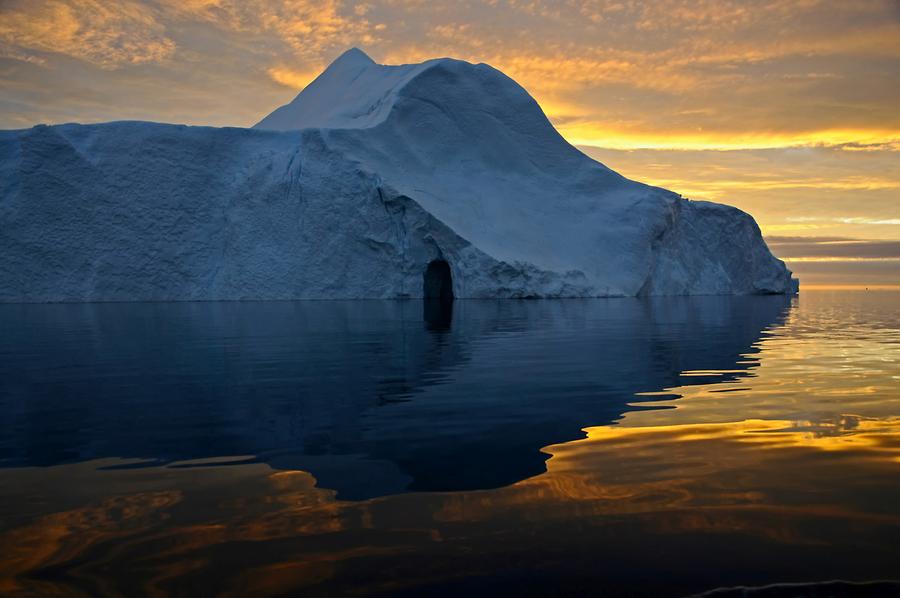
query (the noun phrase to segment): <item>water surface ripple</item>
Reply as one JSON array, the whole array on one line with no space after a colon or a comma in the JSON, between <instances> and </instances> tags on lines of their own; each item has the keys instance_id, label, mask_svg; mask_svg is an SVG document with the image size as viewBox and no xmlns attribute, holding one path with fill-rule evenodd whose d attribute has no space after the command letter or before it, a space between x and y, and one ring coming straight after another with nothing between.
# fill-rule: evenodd
<instances>
[{"instance_id":1,"label":"water surface ripple","mask_svg":"<svg viewBox=\"0 0 900 598\"><path fill-rule=\"evenodd\" d=\"M815 292L794 299L776 296L542 301L457 301L451 308L411 301L43 305L0 305L0 592L115 594L197 592L326 595L345 593L431 595L482 592L684 595L728 586L843 580L865 582L900 577L900 296L898 292ZM843 584L862 593L895 586Z\"/></svg>"}]
</instances>

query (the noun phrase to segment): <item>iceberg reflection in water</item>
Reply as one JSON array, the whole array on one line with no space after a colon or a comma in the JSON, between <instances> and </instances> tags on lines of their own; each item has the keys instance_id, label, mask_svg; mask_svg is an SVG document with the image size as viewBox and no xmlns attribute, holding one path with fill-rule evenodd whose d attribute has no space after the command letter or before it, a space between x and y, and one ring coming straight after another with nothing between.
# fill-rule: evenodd
<instances>
[{"instance_id":1,"label":"iceberg reflection in water","mask_svg":"<svg viewBox=\"0 0 900 598\"><path fill-rule=\"evenodd\" d=\"M4 413L2 456L4 465L47 465L107 457L139 458L152 465L227 455L251 455L279 469L309 469L324 486L338 490L339 497L356 499L411 490L459 490L503 486L544 471L545 445L580 437L584 426L609 423L626 411L636 392L657 390L678 383L683 370L710 369L744 372L754 363L744 359L764 328L781 321L789 305L789 297L772 296L739 298L704 297L657 300L461 301L442 307L440 302L354 302L24 305L0 307L5 334L0 380Z\"/></svg>"},{"instance_id":2,"label":"iceberg reflection in water","mask_svg":"<svg viewBox=\"0 0 900 598\"><path fill-rule=\"evenodd\" d=\"M891 578L900 552L900 342L897 294L809 293L798 300L779 296L539 301L229 303L0 306L0 480L0 554L0 592L80 590L95 594L197 589L239 593L430 593L488 590L690 593L727 585Z\"/></svg>"}]
</instances>

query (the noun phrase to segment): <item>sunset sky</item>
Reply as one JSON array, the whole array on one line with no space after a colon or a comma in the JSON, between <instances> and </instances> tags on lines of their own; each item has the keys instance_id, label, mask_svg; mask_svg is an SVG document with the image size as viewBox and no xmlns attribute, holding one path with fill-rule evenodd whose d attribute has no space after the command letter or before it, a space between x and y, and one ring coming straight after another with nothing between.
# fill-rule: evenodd
<instances>
[{"instance_id":1,"label":"sunset sky","mask_svg":"<svg viewBox=\"0 0 900 598\"><path fill-rule=\"evenodd\" d=\"M725 201L755 215L776 254L786 259L805 284L900 284L900 0L661 0L643 3L626 0L486 0L386 0L356 3L333 0L119 0L0 0L0 128L26 128L38 123L85 122L132 119L220 126L249 126L292 97L342 51L355 45L383 64L405 63L446 56L491 64L520 82L535 97L562 134L585 152L631 178L669 188L690 198Z\"/></svg>"}]
</instances>

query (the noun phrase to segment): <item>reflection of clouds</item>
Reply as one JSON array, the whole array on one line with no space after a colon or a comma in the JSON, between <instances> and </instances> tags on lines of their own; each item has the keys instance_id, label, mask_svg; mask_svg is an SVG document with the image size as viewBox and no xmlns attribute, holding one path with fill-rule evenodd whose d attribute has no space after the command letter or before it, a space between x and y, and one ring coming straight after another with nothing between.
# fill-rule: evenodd
<instances>
[{"instance_id":1,"label":"reflection of clouds","mask_svg":"<svg viewBox=\"0 0 900 598\"><path fill-rule=\"evenodd\" d=\"M797 571L796 551L826 550L821 557L862 567L873 578L885 573L884 557L898 550L900 489L893 482L900 457L900 426L895 389L896 320L880 296L844 303L816 294L801 296L784 323L776 322L754 346L752 376L723 369L682 369L676 385L658 394L681 395L675 409L628 412L619 425L591 427L583 440L548 446L547 472L497 490L397 495L346 503L304 471L274 471L260 463L223 467L210 460L192 469L111 469L109 462L8 470L0 495L4 505L20 505L29 515L0 533L0 552L13 555L0 570L0 587L5 591L60 591L97 584L122 593L220 582L223 591L265 593L306 590L313 593L339 592L352 583L380 589L414 588L467 574L495 574L514 553L519 562L540 561L550 548L572 557L572 542L579 541L577 554L590 554L596 562L645 562L647 546L666 547L666 568L690 568L697 558L712 564L719 555L741 554L745 571L783 561ZM657 320L697 327L697 313L678 301L658 304ZM702 311L704 321L729 318L715 312L716 300ZM48 568L71 574L46 581L35 573ZM485 455L475 450L469 458L476 469ZM819 557L808 575L814 579L823 562ZM501 441L513 441L518 431L512 428ZM540 311L544 305L528 303L523 308ZM480 352L491 344L479 339ZM747 412L758 419L738 419Z\"/></svg>"},{"instance_id":2,"label":"reflection of clouds","mask_svg":"<svg viewBox=\"0 0 900 598\"><path fill-rule=\"evenodd\" d=\"M77 559L100 543L113 541L148 531L160 525L169 515L168 511L182 499L179 491L152 491L105 498L87 506L49 514L39 518L34 523L13 529L0 537L4 557L0 562L0 591L13 593L21 590L23 586L12 578L21 572L50 567ZM48 592L54 585L38 582L36 590Z\"/></svg>"},{"instance_id":3,"label":"reflection of clouds","mask_svg":"<svg viewBox=\"0 0 900 598\"><path fill-rule=\"evenodd\" d=\"M900 418L877 420L862 420L849 416L830 422L802 422L750 420L735 423L682 425L641 428L607 427L589 428L587 439L549 447L548 475L574 475L588 494L563 488L562 495L576 498L591 497L593 484L584 484L584 474L629 487L634 481L652 486L658 482L670 483L674 480L696 484L706 475L718 478L723 470L765 469L768 459L802 459L809 454L807 450L871 449L860 460L864 463L887 463L897 460L900 449L895 443L900 436ZM758 492L747 494L736 491L738 495L765 499ZM628 466L613 464L618 459L629 461ZM790 454L791 449L804 449L802 453ZM694 493L682 491L683 496L694 497ZM771 453L756 449L773 449ZM786 453L774 456L779 450Z\"/></svg>"},{"instance_id":4,"label":"reflection of clouds","mask_svg":"<svg viewBox=\"0 0 900 598\"><path fill-rule=\"evenodd\" d=\"M777 443L783 446L807 446L822 450L834 451L858 449L864 447L876 448L882 453L884 458L900 463L900 445L898 445L898 431L900 420L894 419L885 420L862 418L852 415L843 415L838 417L816 421L804 421L785 423L785 427L772 427L768 425L763 429L755 431L764 432L778 437ZM772 441L767 440L763 442L769 445Z\"/></svg>"},{"instance_id":5,"label":"reflection of clouds","mask_svg":"<svg viewBox=\"0 0 900 598\"><path fill-rule=\"evenodd\" d=\"M623 417L623 425L639 427L688 424L703 422L717 423L733 421L737 404L741 413L751 413L773 421L816 422L832 425L849 414L860 419L860 429L874 434L873 422L889 420L900 412L900 397L897 393L896 363L900 362L900 346L897 342L900 319L896 292L850 293L838 296L819 291L801 294L790 312L786 323L770 329L756 345L759 352L759 367L753 368L753 375L740 380L698 385L671 386L663 391L683 397L673 404L676 408L649 412L630 412Z\"/></svg>"},{"instance_id":6,"label":"reflection of clouds","mask_svg":"<svg viewBox=\"0 0 900 598\"><path fill-rule=\"evenodd\" d=\"M498 490L400 495L352 503L336 501L333 492L316 488L314 479L304 472L274 472L261 465L193 470L136 469L127 474L144 492L107 499L109 473L84 468L82 482L94 498L84 497L88 505L39 517L32 523L0 533L0 547L7 556L0 577L0 586L8 591L65 589L67 583L105 583L111 591L184 586L214 573L224 588L272 593L311 588L341 589L343 583L401 584L410 587L456 576L459 559L477 546L478 563L467 564L466 572L491 571L497 558L523 548L541 555L541 546L566 546L569 538L579 537L594 555L611 552L619 558L645 558L647 543L679 542L699 534L734 546L747 541L762 542L767 550L743 555L747 567L803 547L827 546L839 551L848 531L882 549L896 544L900 518L889 508L900 500L897 487L890 483L900 448L900 419L862 420L856 428L849 417L835 424L854 430L856 441L847 444L786 421L749 420L740 422L635 428L607 426L588 429L588 438L546 448L551 455L547 473ZM19 496L34 495L38 478L27 470L8 474L15 483L5 493ZM78 577L38 583L23 575L52 565L62 572L75 566ZM48 511L58 502L51 480L71 466L60 466L41 477ZM679 558L708 557L694 553L687 557L669 554L667 566L679 566ZM403 562L428 557L428 567L404 567ZM820 450L842 451L845 457L822 460ZM240 569L226 565L242 553ZM843 483L823 487L822 480L839 480ZM179 487L178 495L161 487ZM856 491L864 481L867 492Z\"/></svg>"},{"instance_id":7,"label":"reflection of clouds","mask_svg":"<svg viewBox=\"0 0 900 598\"><path fill-rule=\"evenodd\" d=\"M787 578L820 579L824 569L830 577L880 578L893 571L900 544L900 487L895 483L900 454L900 422L896 392L897 313L891 295L839 298L807 293L759 339L759 326L747 325L756 345L737 363L756 366L736 378L731 356L717 370L685 365L660 397L681 395L674 409L628 412L617 425L591 427L582 440L547 446L546 472L496 490L401 494L354 502L341 501L306 471L274 471L260 462L225 467L213 460L180 464L207 467L112 469L110 461L5 470L0 502L24 514L0 531L0 553L13 556L0 565L0 591L46 593L102 587L105 593L169 592L201 583L213 592L339 594L353 587L387 592L419 588L469 575L503 576L539 566L558 584L591 570L602 580L632 570L654 578L700 566L722 576L690 591L746 582L747 571L767 571L761 582ZM697 328L697 318L728 321L727 313L714 314L718 300L709 300L701 313L678 301L657 304L657 321ZM505 329L477 337L470 359L491 348L491 338L523 334L523 330ZM528 422L495 433L494 444L514 443ZM467 463L473 470L484 465L487 451L470 451ZM548 317L571 319L562 301ZM543 311L543 303L525 303L523 309ZM496 309L513 310L517 304L496 304ZM483 305L462 303L462 313Z\"/></svg>"},{"instance_id":8,"label":"reflection of clouds","mask_svg":"<svg viewBox=\"0 0 900 598\"><path fill-rule=\"evenodd\" d=\"M52 593L92 586L125 593L186 587L201 581L231 592L275 593L304 590L314 593L339 593L351 584L389 591L454 579L459 573L493 575L511 562L554 568L541 558L554 549L567 557L590 553L593 563L645 562L647 546L659 547L672 570L690 568L698 557L714 569L717 555L741 554L745 571L783 561L797 571L796 550L821 550L836 563L853 563L874 578L886 571L883 558L900 548L899 487L893 483L900 454L900 418L896 418L895 312L884 307L891 297L871 297L848 304L816 294L801 296L783 323L778 319L738 364L756 366L743 377L731 357L707 370L709 355L693 367L686 361L662 395L682 395L675 409L628 412L619 425L592 427L583 440L548 446L547 472L496 490L396 495L356 502L343 502L305 471L274 471L260 463L224 467L213 461L181 463L195 468L112 468L109 462L5 470L0 502L26 514L0 532L0 552L9 556L0 569L0 590ZM655 321L694 329L716 321L729 322L726 300L708 299L700 312L680 301L633 305L656 309ZM468 309L546 310L546 304L463 304L458 325ZM478 346L466 355L478 362L478 352L490 349L493 336L476 334ZM548 317L569 321L568 303L554 303ZM514 442L524 425L510 427L495 444ZM487 452L469 452L471 468L482 467ZM759 340L759 326L748 322L746 335ZM39 574L50 566L58 573L49 582ZM523 330L505 328L494 336L521 335ZM629 307L631 302L597 304L608 309ZM822 559L814 559L810 579L821 569ZM354 321L353 314L331 314ZM746 412L758 419L739 419Z\"/></svg>"}]
</instances>

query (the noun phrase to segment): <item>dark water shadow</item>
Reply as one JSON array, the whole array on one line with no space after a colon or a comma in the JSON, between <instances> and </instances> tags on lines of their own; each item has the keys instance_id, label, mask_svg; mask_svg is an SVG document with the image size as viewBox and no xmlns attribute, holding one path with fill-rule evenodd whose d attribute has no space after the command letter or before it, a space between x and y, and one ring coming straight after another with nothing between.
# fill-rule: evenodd
<instances>
[{"instance_id":1,"label":"dark water shadow","mask_svg":"<svg viewBox=\"0 0 900 598\"><path fill-rule=\"evenodd\" d=\"M685 370L727 370L718 380L751 374L756 343L767 328L782 322L791 305L788 298L771 296L549 301L351 302L20 305L0 306L0 467L43 466L108 457L139 458L153 465L225 456L241 464L247 456L277 468L310 470L322 487L335 488L341 498L356 499L415 490L460 490L503 486L544 471L543 446L580 437L582 427L611 423L634 407L635 393L708 380L680 377Z\"/></svg>"},{"instance_id":2,"label":"dark water shadow","mask_svg":"<svg viewBox=\"0 0 900 598\"><path fill-rule=\"evenodd\" d=\"M423 306L423 319L426 324L427 330L436 332L449 331L452 323L454 303L452 299L426 299L422 302Z\"/></svg>"}]
</instances>

